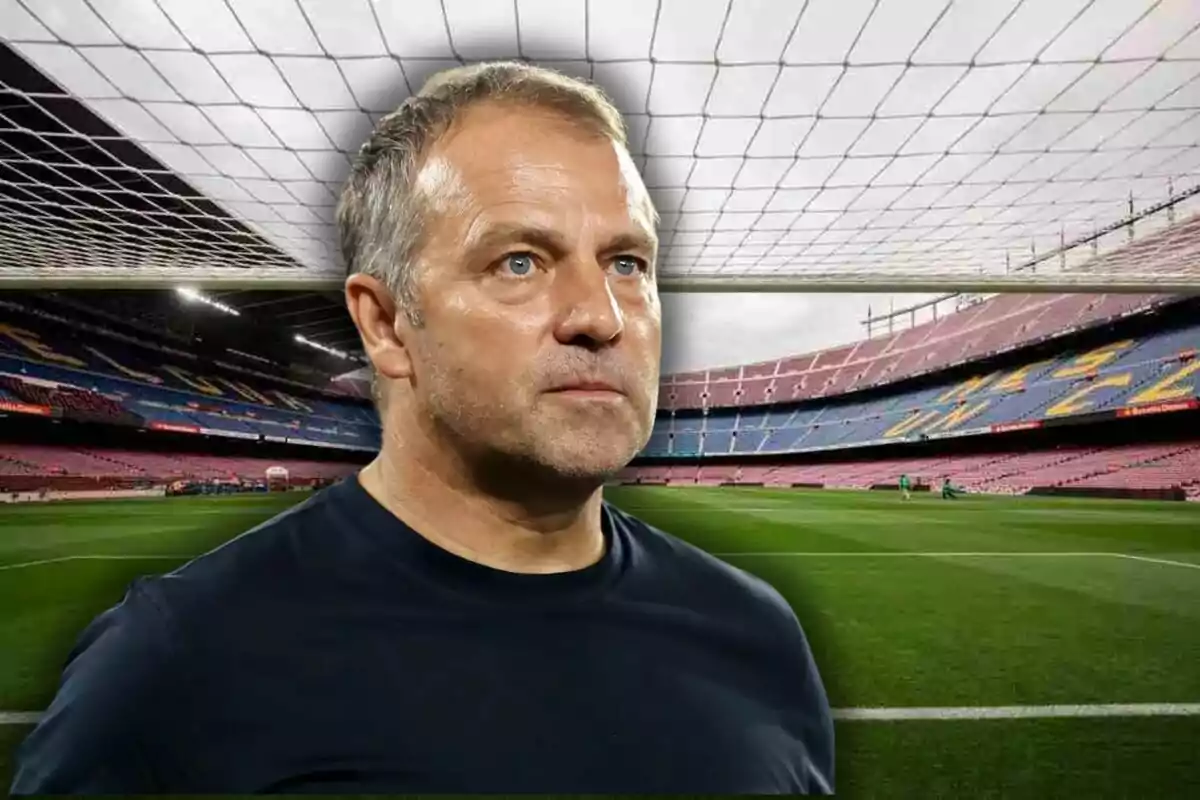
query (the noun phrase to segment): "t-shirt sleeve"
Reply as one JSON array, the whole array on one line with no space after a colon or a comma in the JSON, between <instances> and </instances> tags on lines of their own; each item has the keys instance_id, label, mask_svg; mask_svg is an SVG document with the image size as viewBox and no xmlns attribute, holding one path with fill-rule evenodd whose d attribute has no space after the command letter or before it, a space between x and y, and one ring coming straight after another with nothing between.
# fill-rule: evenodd
<instances>
[{"instance_id":1,"label":"t-shirt sleeve","mask_svg":"<svg viewBox=\"0 0 1200 800\"><path fill-rule=\"evenodd\" d=\"M158 722L171 717L169 661L173 648L165 618L140 582L132 585L122 603L100 615L82 633L67 661L56 697L32 733L17 750L17 767L11 790L12 795L55 794L132 794L165 791L152 750L169 744L170 734Z\"/></svg>"}]
</instances>

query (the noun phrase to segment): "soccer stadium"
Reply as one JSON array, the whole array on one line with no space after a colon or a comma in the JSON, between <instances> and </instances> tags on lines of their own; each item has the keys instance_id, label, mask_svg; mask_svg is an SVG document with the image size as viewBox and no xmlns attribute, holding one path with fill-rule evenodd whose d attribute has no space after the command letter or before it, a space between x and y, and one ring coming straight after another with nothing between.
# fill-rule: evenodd
<instances>
[{"instance_id":1,"label":"soccer stadium","mask_svg":"<svg viewBox=\"0 0 1200 800\"><path fill-rule=\"evenodd\" d=\"M1200 4L1187 0L582 0L546 2L252 0L0 0L0 609L0 786L11 783L14 751L51 699L76 635L138 576L167 572L359 470L382 442L360 338L344 307L332 211L355 150L374 124L440 68L487 58L522 58L598 82L627 114L631 150L661 214L661 287L663 293L882 293L903 300L850 335L806 349L663 372L650 444L605 490L609 501L773 584L798 613L822 670L837 722L838 793L853 797L1184 797L1200 788ZM720 334L751 343L755 321Z\"/></svg>"}]
</instances>

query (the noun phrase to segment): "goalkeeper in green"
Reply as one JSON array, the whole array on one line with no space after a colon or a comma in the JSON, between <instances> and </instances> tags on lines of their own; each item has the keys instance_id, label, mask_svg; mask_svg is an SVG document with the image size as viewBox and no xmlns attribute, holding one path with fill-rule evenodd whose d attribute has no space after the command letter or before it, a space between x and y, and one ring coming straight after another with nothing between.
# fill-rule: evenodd
<instances>
[{"instance_id":1,"label":"goalkeeper in green","mask_svg":"<svg viewBox=\"0 0 1200 800\"><path fill-rule=\"evenodd\" d=\"M899 487L904 500L911 500L911 485L910 480L907 474L902 474L899 479Z\"/></svg>"},{"instance_id":2,"label":"goalkeeper in green","mask_svg":"<svg viewBox=\"0 0 1200 800\"><path fill-rule=\"evenodd\" d=\"M953 486L949 478L947 476L944 480L942 485L941 494L942 499L956 499L960 490Z\"/></svg>"}]
</instances>

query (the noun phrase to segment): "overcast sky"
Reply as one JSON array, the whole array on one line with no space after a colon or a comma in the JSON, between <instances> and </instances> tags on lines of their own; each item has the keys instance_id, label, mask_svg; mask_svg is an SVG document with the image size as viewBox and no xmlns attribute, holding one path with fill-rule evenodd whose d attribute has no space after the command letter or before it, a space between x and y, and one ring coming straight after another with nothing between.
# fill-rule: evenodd
<instances>
[{"instance_id":1,"label":"overcast sky","mask_svg":"<svg viewBox=\"0 0 1200 800\"><path fill-rule=\"evenodd\" d=\"M865 337L866 330L862 323L870 306L877 312L887 309L892 298L898 309L935 295L894 294L802 294L756 293L720 294L698 293L664 293L662 297L664 322L663 372L668 373L737 365L795 355L851 342ZM944 303L939 313L949 312L953 307Z\"/></svg>"}]
</instances>

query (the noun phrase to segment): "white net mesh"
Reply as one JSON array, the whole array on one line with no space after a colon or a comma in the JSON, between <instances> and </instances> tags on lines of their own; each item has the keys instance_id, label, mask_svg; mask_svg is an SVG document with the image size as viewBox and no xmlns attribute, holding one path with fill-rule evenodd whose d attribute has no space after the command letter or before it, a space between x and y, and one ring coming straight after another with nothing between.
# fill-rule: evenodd
<instances>
[{"instance_id":1,"label":"white net mesh","mask_svg":"<svg viewBox=\"0 0 1200 800\"><path fill-rule=\"evenodd\" d=\"M164 281L310 286L340 275L331 214L351 156L377 120L440 68L486 57L526 58L601 83L627 115L633 151L663 215L661 267L665 282L694 288L1063 286L1078 287L1200 286L1200 258L1161 258L1162 248L1126 246L1195 214L1200 176L1200 4L1194 0L517 0L0 0L0 38L55 84L0 69L0 279ZM115 128L102 131L74 100Z\"/></svg>"}]
</instances>

